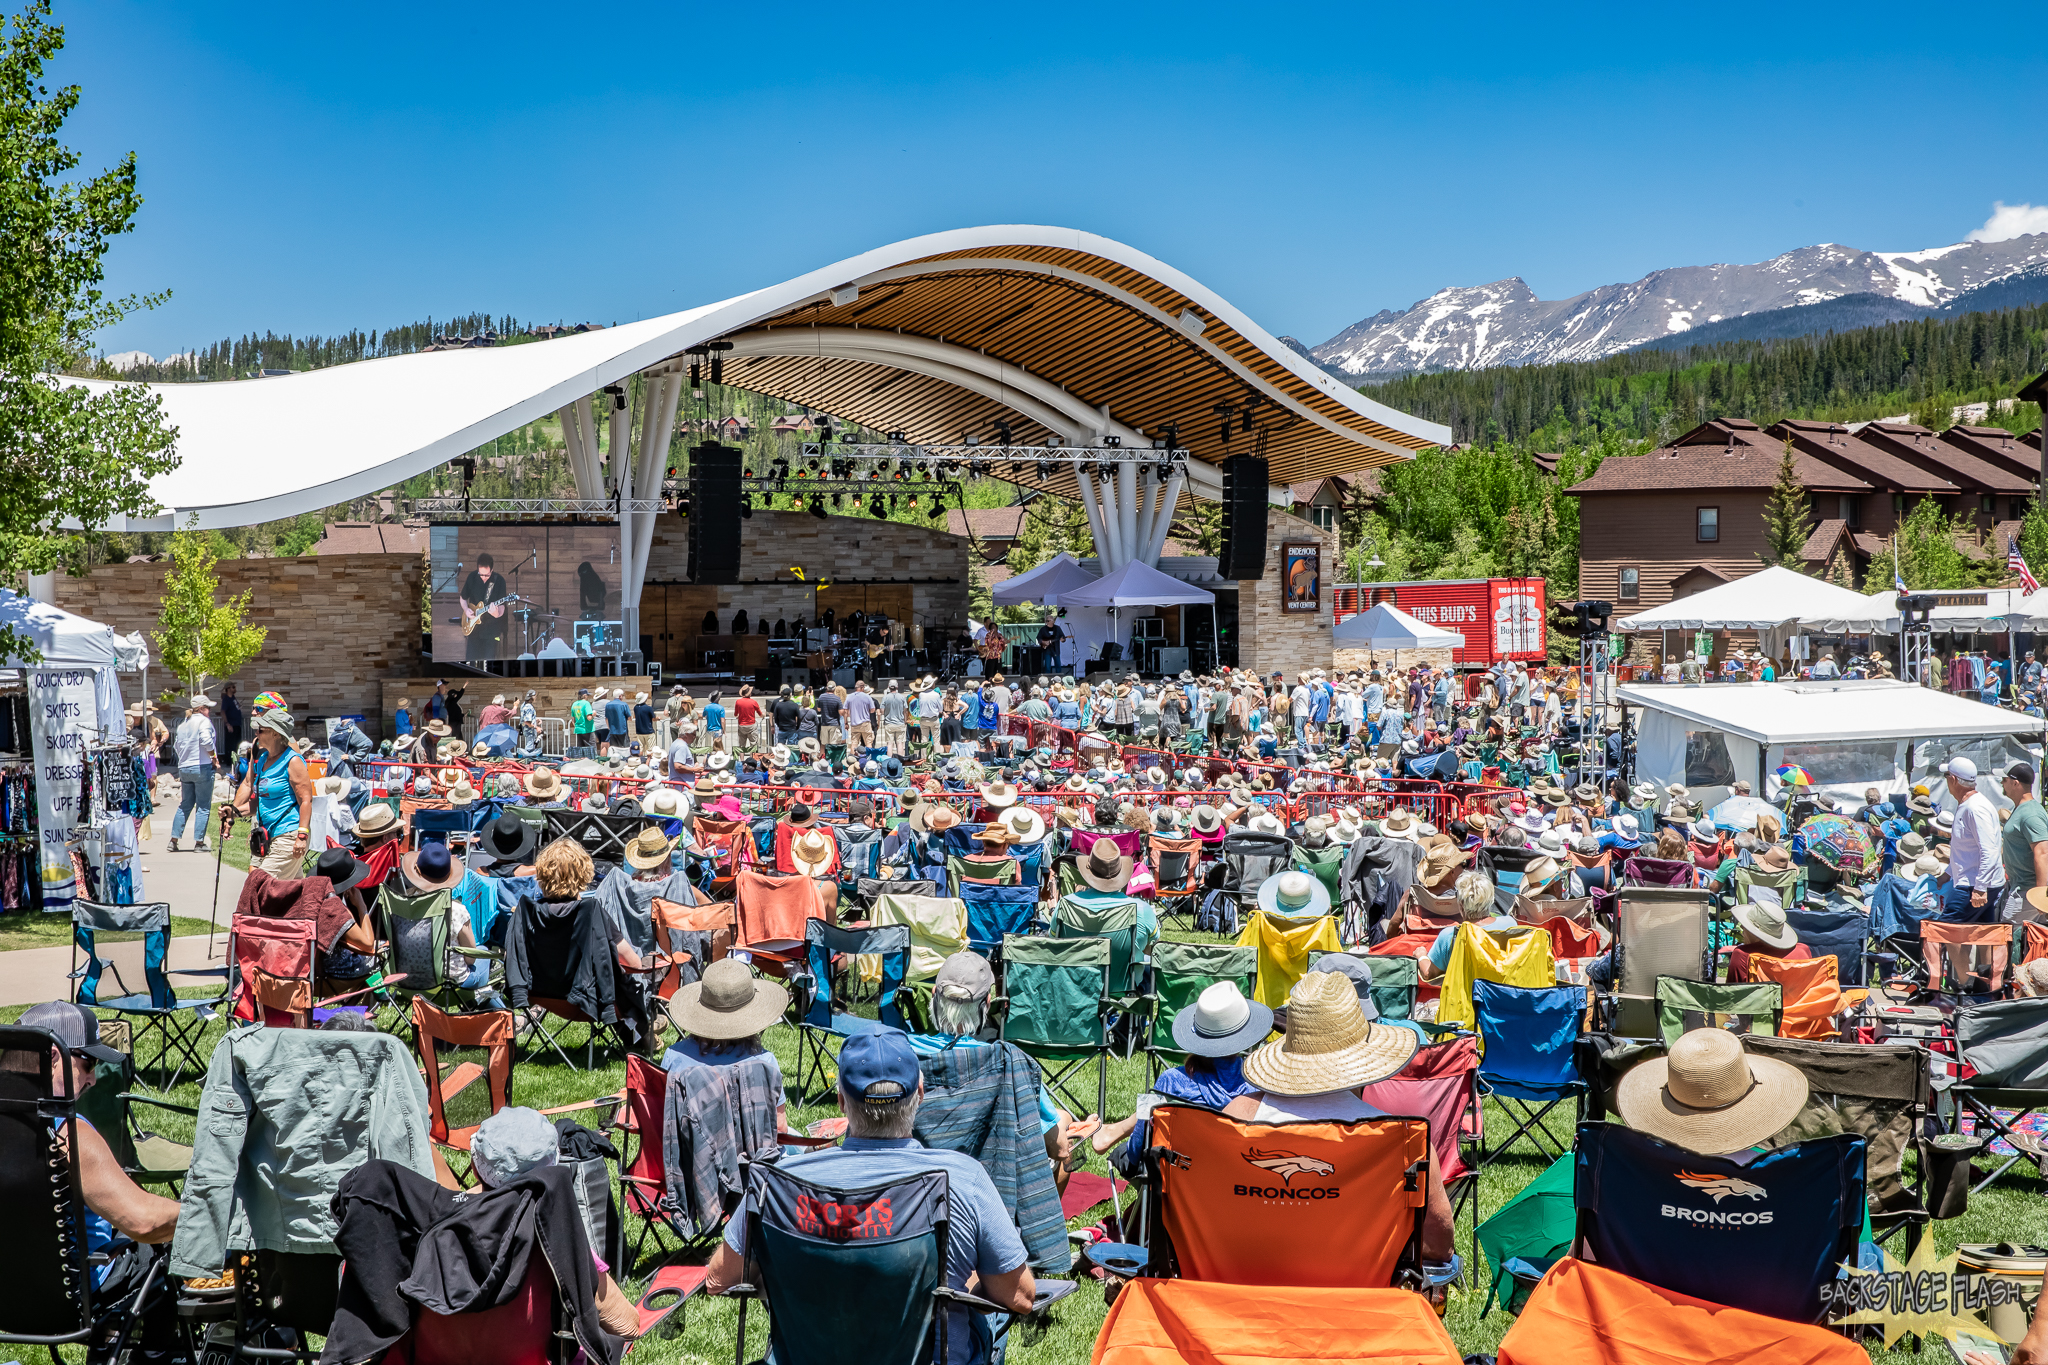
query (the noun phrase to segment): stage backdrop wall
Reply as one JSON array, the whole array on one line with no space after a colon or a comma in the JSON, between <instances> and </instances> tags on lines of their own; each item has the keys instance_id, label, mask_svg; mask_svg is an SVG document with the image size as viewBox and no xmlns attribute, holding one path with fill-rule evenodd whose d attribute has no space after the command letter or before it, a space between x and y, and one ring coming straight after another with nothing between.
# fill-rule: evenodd
<instances>
[{"instance_id":1,"label":"stage backdrop wall","mask_svg":"<svg viewBox=\"0 0 2048 1365\"><path fill-rule=\"evenodd\" d=\"M245 713L255 694L266 689L281 691L302 722L338 715L364 714L372 738L385 735L378 725L382 679L418 667L423 560L411 554L363 554L219 560L216 566L221 599L252 592L248 622L268 630L264 648L234 679ZM101 565L86 578L57 578L56 601L65 609L112 626L117 633L156 631L168 563ZM178 685L159 662L150 669L149 684L155 692ZM211 680L207 692L218 700L225 680ZM152 658L160 653L151 639Z\"/></svg>"},{"instance_id":2,"label":"stage backdrop wall","mask_svg":"<svg viewBox=\"0 0 2048 1365\"><path fill-rule=\"evenodd\" d=\"M1283 672L1290 684L1300 671L1333 666L1334 599L1330 587L1336 581L1338 537L1305 520L1277 508L1268 508L1265 578L1240 582L1238 595L1239 665L1264 676L1277 669ZM1284 611L1282 544L1312 542L1321 544L1320 604L1314 613Z\"/></svg>"}]
</instances>

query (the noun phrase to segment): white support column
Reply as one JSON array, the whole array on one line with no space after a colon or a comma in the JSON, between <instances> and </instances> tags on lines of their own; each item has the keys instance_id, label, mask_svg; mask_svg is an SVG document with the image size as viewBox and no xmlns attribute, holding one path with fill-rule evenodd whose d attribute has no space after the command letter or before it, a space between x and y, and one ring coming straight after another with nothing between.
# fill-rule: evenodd
<instances>
[{"instance_id":1,"label":"white support column","mask_svg":"<svg viewBox=\"0 0 2048 1365\"><path fill-rule=\"evenodd\" d=\"M1145 561L1148 566L1156 568L1163 553L1164 543L1170 531L1177 502L1185 482L1184 476L1176 471L1163 489L1152 537L1149 542Z\"/></svg>"},{"instance_id":2,"label":"white support column","mask_svg":"<svg viewBox=\"0 0 2048 1365\"><path fill-rule=\"evenodd\" d=\"M1138 477L1139 500L1137 510L1136 558L1143 560L1150 568L1157 554L1149 555L1145 552L1153 541L1159 513L1158 495L1163 482L1149 472L1141 472Z\"/></svg>"},{"instance_id":3,"label":"white support column","mask_svg":"<svg viewBox=\"0 0 2048 1365\"><path fill-rule=\"evenodd\" d=\"M602 395L607 405L608 439L607 458L612 489L618 500L618 550L620 562L622 654L637 652L639 648L639 615L633 550L634 540L630 503L633 496L634 463L631 439L632 415L630 407L616 404L610 395ZM643 408L647 396L643 385Z\"/></svg>"},{"instance_id":4,"label":"white support column","mask_svg":"<svg viewBox=\"0 0 2048 1365\"><path fill-rule=\"evenodd\" d=\"M679 407L683 376L669 375L653 382L643 415L639 462L634 479L636 498L658 497L665 471L667 454ZM633 524L635 530L633 599L637 605L645 585L656 512L634 513Z\"/></svg>"},{"instance_id":5,"label":"white support column","mask_svg":"<svg viewBox=\"0 0 2048 1365\"><path fill-rule=\"evenodd\" d=\"M1138 503L1135 464L1124 462L1116 466L1120 556L1118 562L1111 568L1121 568L1138 554L1137 521Z\"/></svg>"},{"instance_id":6,"label":"white support column","mask_svg":"<svg viewBox=\"0 0 2048 1365\"><path fill-rule=\"evenodd\" d=\"M589 400L587 396L561 408L558 413L561 422L566 452L577 495L582 498L597 498L603 495L601 485L595 476L595 457L585 440L585 424L587 420Z\"/></svg>"},{"instance_id":7,"label":"white support column","mask_svg":"<svg viewBox=\"0 0 2048 1365\"><path fill-rule=\"evenodd\" d=\"M1110 545L1105 513L1097 500L1093 476L1084 470L1078 470L1077 484L1097 551L1098 561L1106 564Z\"/></svg>"},{"instance_id":8,"label":"white support column","mask_svg":"<svg viewBox=\"0 0 2048 1365\"><path fill-rule=\"evenodd\" d=\"M1082 476L1093 483L1107 534L1106 542L1098 543L1099 565L1102 573L1107 574L1122 566L1126 559L1122 529L1122 519L1117 486L1114 477L1098 479L1091 472Z\"/></svg>"},{"instance_id":9,"label":"white support column","mask_svg":"<svg viewBox=\"0 0 2048 1365\"><path fill-rule=\"evenodd\" d=\"M603 473L603 458L598 445L596 419L592 395L587 395L577 401L576 413L590 479L590 491L586 496L600 498L606 496L607 488Z\"/></svg>"}]
</instances>

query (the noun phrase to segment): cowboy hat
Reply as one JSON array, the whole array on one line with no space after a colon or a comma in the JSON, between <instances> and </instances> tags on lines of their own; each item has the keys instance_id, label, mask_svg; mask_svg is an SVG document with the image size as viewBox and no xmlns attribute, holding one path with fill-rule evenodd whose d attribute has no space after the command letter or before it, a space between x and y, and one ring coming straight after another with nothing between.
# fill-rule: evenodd
<instances>
[{"instance_id":1,"label":"cowboy hat","mask_svg":"<svg viewBox=\"0 0 2048 1365\"><path fill-rule=\"evenodd\" d=\"M793 839L790 846L790 857L797 871L805 875L815 877L824 875L829 869L836 851L833 837L821 828L810 828Z\"/></svg>"},{"instance_id":2,"label":"cowboy hat","mask_svg":"<svg viewBox=\"0 0 2048 1365\"><path fill-rule=\"evenodd\" d=\"M1008 781L1000 779L979 788L979 794L984 804L993 809L999 810L1015 805L1019 799L1020 794L1015 784Z\"/></svg>"},{"instance_id":3,"label":"cowboy hat","mask_svg":"<svg viewBox=\"0 0 2048 1365\"><path fill-rule=\"evenodd\" d=\"M1306 872L1295 869L1267 877L1258 890L1259 907L1265 912L1291 918L1310 918L1330 913L1331 904L1330 891L1320 879Z\"/></svg>"},{"instance_id":4,"label":"cowboy hat","mask_svg":"<svg viewBox=\"0 0 2048 1365\"><path fill-rule=\"evenodd\" d=\"M989 823L971 836L973 840L990 846L989 853L998 853L1007 848L1010 841L1006 827L1000 823Z\"/></svg>"},{"instance_id":5,"label":"cowboy hat","mask_svg":"<svg viewBox=\"0 0 2048 1365\"><path fill-rule=\"evenodd\" d=\"M1784 871L1792 868L1792 860L1788 850L1781 845L1773 845L1758 855L1758 861L1761 866L1772 871Z\"/></svg>"},{"instance_id":6,"label":"cowboy hat","mask_svg":"<svg viewBox=\"0 0 2048 1365\"><path fill-rule=\"evenodd\" d=\"M428 721L424 728L425 733L438 739L448 737L453 733L451 727L443 720L437 718Z\"/></svg>"},{"instance_id":7,"label":"cowboy hat","mask_svg":"<svg viewBox=\"0 0 2048 1365\"><path fill-rule=\"evenodd\" d=\"M1280 821L1270 810L1254 805L1251 813L1245 821L1245 827L1252 832L1271 835L1281 835L1285 833Z\"/></svg>"},{"instance_id":8,"label":"cowboy hat","mask_svg":"<svg viewBox=\"0 0 2048 1365\"><path fill-rule=\"evenodd\" d=\"M1640 806L1646 806L1653 802L1658 794L1658 789L1654 783L1646 782L1639 782L1630 787L1630 794L1633 804Z\"/></svg>"},{"instance_id":9,"label":"cowboy hat","mask_svg":"<svg viewBox=\"0 0 2048 1365\"><path fill-rule=\"evenodd\" d=\"M769 757L773 766L777 768L787 768L792 758L792 752L788 746L778 743L770 748Z\"/></svg>"},{"instance_id":10,"label":"cowboy hat","mask_svg":"<svg viewBox=\"0 0 2048 1365\"><path fill-rule=\"evenodd\" d=\"M1330 830L1332 822L1326 815L1315 815L1307 818L1302 825L1302 843L1304 847L1318 849L1327 847L1330 842Z\"/></svg>"},{"instance_id":11,"label":"cowboy hat","mask_svg":"<svg viewBox=\"0 0 2048 1365\"><path fill-rule=\"evenodd\" d=\"M466 776L448 790L447 797L452 807L463 807L473 804L476 799L476 792Z\"/></svg>"},{"instance_id":12,"label":"cowboy hat","mask_svg":"<svg viewBox=\"0 0 2048 1365\"><path fill-rule=\"evenodd\" d=\"M715 749L706 755L702 766L713 773L723 771L730 767L732 761L730 756L722 750Z\"/></svg>"},{"instance_id":13,"label":"cowboy hat","mask_svg":"<svg viewBox=\"0 0 2048 1365\"><path fill-rule=\"evenodd\" d=\"M313 785L313 795L335 797L347 795L349 787L349 779L336 776L318 778Z\"/></svg>"},{"instance_id":14,"label":"cowboy hat","mask_svg":"<svg viewBox=\"0 0 2048 1365\"><path fill-rule=\"evenodd\" d=\"M365 807L354 828L353 832L359 841L370 841L398 832L404 827L397 814L390 805L379 801Z\"/></svg>"},{"instance_id":15,"label":"cowboy hat","mask_svg":"<svg viewBox=\"0 0 2048 1365\"><path fill-rule=\"evenodd\" d=\"M414 852L404 855L400 864L404 877L416 888L429 891L451 888L461 882L466 871L462 863L452 856L446 843L433 841L424 843Z\"/></svg>"},{"instance_id":16,"label":"cowboy hat","mask_svg":"<svg viewBox=\"0 0 2048 1365\"><path fill-rule=\"evenodd\" d=\"M1132 874L1134 861L1130 856L1122 854L1115 841L1104 838L1093 842L1086 857L1079 859L1077 865L1079 874L1090 887L1105 892L1116 893L1124 890Z\"/></svg>"},{"instance_id":17,"label":"cowboy hat","mask_svg":"<svg viewBox=\"0 0 2048 1365\"><path fill-rule=\"evenodd\" d=\"M1596 802L1599 798L1599 790L1595 785L1589 782L1581 782L1573 787L1570 794L1574 800L1581 804Z\"/></svg>"},{"instance_id":18,"label":"cowboy hat","mask_svg":"<svg viewBox=\"0 0 2048 1365\"><path fill-rule=\"evenodd\" d=\"M345 849L332 848L322 852L311 875L328 878L335 893L348 890L360 884L371 872L370 865L356 858Z\"/></svg>"},{"instance_id":19,"label":"cowboy hat","mask_svg":"<svg viewBox=\"0 0 2048 1365\"><path fill-rule=\"evenodd\" d=\"M1414 817L1404 806L1391 811L1380 823L1382 837L1413 842L1417 842L1419 838Z\"/></svg>"},{"instance_id":20,"label":"cowboy hat","mask_svg":"<svg viewBox=\"0 0 2048 1365\"><path fill-rule=\"evenodd\" d=\"M1797 934L1786 919L1781 907L1759 902L1743 902L1731 906L1731 913L1741 926L1754 939L1779 950L1789 950L1798 944Z\"/></svg>"},{"instance_id":21,"label":"cowboy hat","mask_svg":"<svg viewBox=\"0 0 2048 1365\"><path fill-rule=\"evenodd\" d=\"M1617 1086L1616 1105L1629 1127L1702 1154L1738 1153L1770 1138L1795 1119L1808 1099L1808 1081L1796 1067L1774 1059L1746 1054L1736 1034L1720 1028L1699 1028L1686 1033L1672 1044L1666 1057L1644 1060L1625 1074Z\"/></svg>"},{"instance_id":22,"label":"cowboy hat","mask_svg":"<svg viewBox=\"0 0 2048 1365\"><path fill-rule=\"evenodd\" d=\"M1221 1058L1234 1057L1265 1038L1272 1031L1273 1009L1259 1002L1247 1000L1235 982L1219 981L1206 988L1191 1006L1180 1010L1172 1023L1173 1044L1182 1052L1203 1057Z\"/></svg>"},{"instance_id":23,"label":"cowboy hat","mask_svg":"<svg viewBox=\"0 0 2048 1365\"><path fill-rule=\"evenodd\" d=\"M1223 819L1222 812L1212 805L1204 803L1193 807L1190 818L1191 828L1200 834L1214 834L1222 827Z\"/></svg>"},{"instance_id":24,"label":"cowboy hat","mask_svg":"<svg viewBox=\"0 0 2048 1365\"><path fill-rule=\"evenodd\" d=\"M1245 1078L1269 1094L1296 1096L1356 1089L1397 1074L1413 1056L1421 1041L1418 1034L1406 1028L1384 1025L1366 1018L1352 981L1341 973L1314 971L1303 976L1289 993L1285 1036L1253 1050L1244 1063Z\"/></svg>"},{"instance_id":25,"label":"cowboy hat","mask_svg":"<svg viewBox=\"0 0 2048 1365\"><path fill-rule=\"evenodd\" d=\"M451 739L443 741L436 748L437 761L444 763L465 757L469 751L469 747L465 741Z\"/></svg>"},{"instance_id":26,"label":"cowboy hat","mask_svg":"<svg viewBox=\"0 0 2048 1365\"><path fill-rule=\"evenodd\" d=\"M924 825L931 833L940 833L961 823L961 816L949 806L932 803L922 803L917 809L929 811L924 817Z\"/></svg>"},{"instance_id":27,"label":"cowboy hat","mask_svg":"<svg viewBox=\"0 0 2048 1365\"><path fill-rule=\"evenodd\" d=\"M700 980L680 986L671 1001L671 1011L680 1029L689 1034L712 1040L744 1039L760 1033L781 1018L789 1003L788 989L775 982L756 977L746 963L730 956L707 965Z\"/></svg>"},{"instance_id":28,"label":"cowboy hat","mask_svg":"<svg viewBox=\"0 0 2048 1365\"><path fill-rule=\"evenodd\" d=\"M646 814L668 818L676 818L688 813L688 798L681 792L671 787L662 786L654 788L645 794L642 805L643 810Z\"/></svg>"},{"instance_id":29,"label":"cowboy hat","mask_svg":"<svg viewBox=\"0 0 2048 1365\"><path fill-rule=\"evenodd\" d=\"M673 845L657 826L647 825L625 844L623 859L636 870L646 871L670 865Z\"/></svg>"},{"instance_id":30,"label":"cowboy hat","mask_svg":"<svg viewBox=\"0 0 2048 1365\"><path fill-rule=\"evenodd\" d=\"M523 789L528 796L543 800L552 799L560 793L562 785L558 774L554 769L542 768L528 774L523 780Z\"/></svg>"},{"instance_id":31,"label":"cowboy hat","mask_svg":"<svg viewBox=\"0 0 2048 1365\"><path fill-rule=\"evenodd\" d=\"M479 837L479 848L485 859L496 865L515 866L529 862L539 843L539 828L507 812L485 826Z\"/></svg>"},{"instance_id":32,"label":"cowboy hat","mask_svg":"<svg viewBox=\"0 0 2048 1365\"><path fill-rule=\"evenodd\" d=\"M1034 844L1042 841L1046 834L1045 822L1038 812L1026 806L1016 805L1001 812L1000 821L1012 842L1023 844Z\"/></svg>"}]
</instances>

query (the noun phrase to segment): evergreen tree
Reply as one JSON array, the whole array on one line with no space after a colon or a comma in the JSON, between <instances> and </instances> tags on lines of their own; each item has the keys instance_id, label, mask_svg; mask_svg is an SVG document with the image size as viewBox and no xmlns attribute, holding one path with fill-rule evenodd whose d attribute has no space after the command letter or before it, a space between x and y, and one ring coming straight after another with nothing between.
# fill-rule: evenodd
<instances>
[{"instance_id":1,"label":"evergreen tree","mask_svg":"<svg viewBox=\"0 0 2048 1365\"><path fill-rule=\"evenodd\" d=\"M1792 442L1788 439L1784 444L1777 477L1764 509L1766 550L1758 555L1766 566L1774 565L1797 569L1801 563L1800 555L1810 534L1810 501L1797 472Z\"/></svg>"}]
</instances>

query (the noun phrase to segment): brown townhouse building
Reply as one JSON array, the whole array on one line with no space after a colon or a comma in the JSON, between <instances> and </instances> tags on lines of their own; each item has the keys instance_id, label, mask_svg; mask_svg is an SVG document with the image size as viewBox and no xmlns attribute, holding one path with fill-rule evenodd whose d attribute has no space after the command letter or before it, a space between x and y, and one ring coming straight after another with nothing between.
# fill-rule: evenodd
<instances>
[{"instance_id":1,"label":"brown townhouse building","mask_svg":"<svg viewBox=\"0 0 2048 1365\"><path fill-rule=\"evenodd\" d=\"M1848 573L1859 586L1909 508L1923 497L1934 497L1947 513L1974 523L1977 535L1958 537L1959 548L1976 558L2001 556L2033 491L2040 458L2037 434L2022 439L1996 428L1958 426L1938 435L1916 425L1871 423L1852 431L1839 424L1789 419L1764 429L1745 419L1725 418L1701 424L1671 444L1640 456L1610 459L1590 478L1565 491L1580 499L1581 595L1613 602L1619 615L1631 614L1757 571L1764 551L1764 509L1788 438L1815 517L1803 556L1810 571Z\"/></svg>"}]
</instances>

